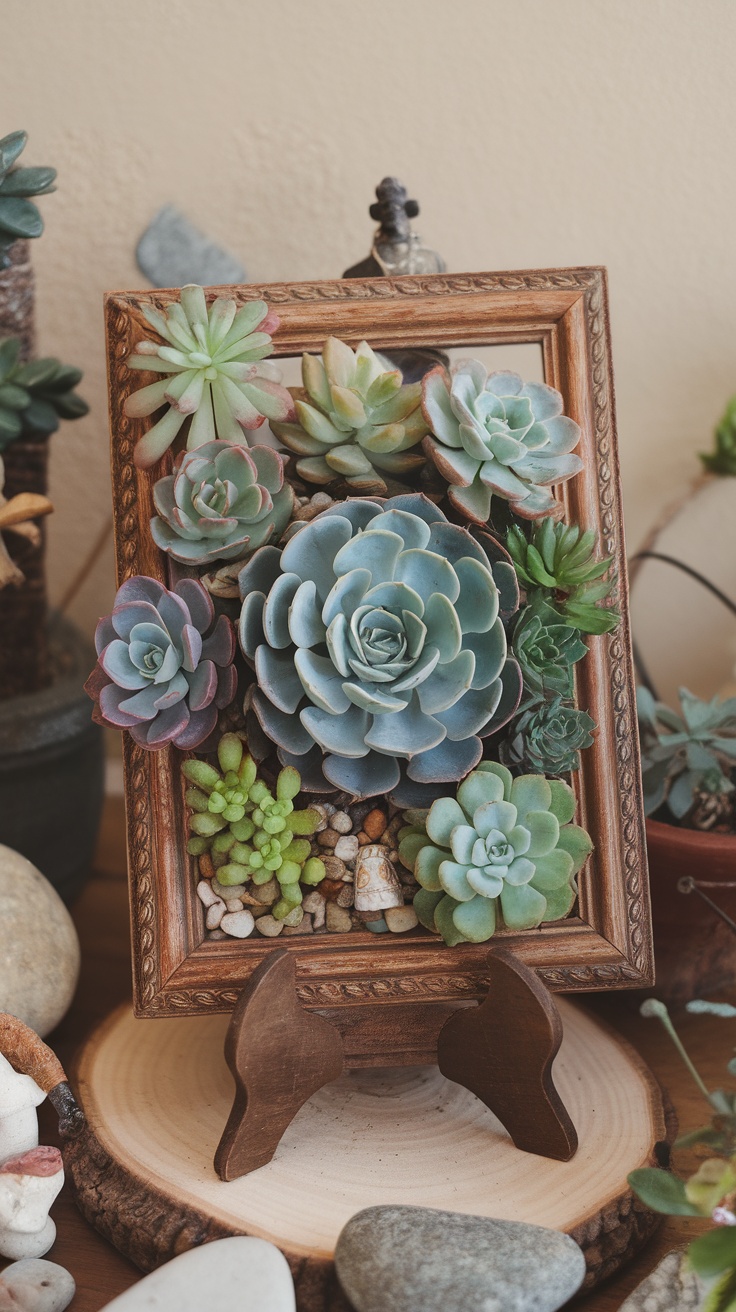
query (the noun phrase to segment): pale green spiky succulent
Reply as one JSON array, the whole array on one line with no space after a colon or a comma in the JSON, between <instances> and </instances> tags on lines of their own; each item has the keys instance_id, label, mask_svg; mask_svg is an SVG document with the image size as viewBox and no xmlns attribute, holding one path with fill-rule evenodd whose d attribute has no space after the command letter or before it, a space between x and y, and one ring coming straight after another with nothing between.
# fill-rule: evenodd
<instances>
[{"instance_id":1,"label":"pale green spiky succulent","mask_svg":"<svg viewBox=\"0 0 736 1312\"><path fill-rule=\"evenodd\" d=\"M427 928L440 933L449 946L466 941L484 942L495 933L499 913L506 928L522 931L568 915L578 894L575 879L594 846L587 832L571 822L575 811L575 795L566 783L539 775L527 775L514 779L508 769L486 760L460 784L456 796L437 799L424 818L407 815L420 821L402 832L398 854L421 886L414 903L419 919Z\"/></svg>"},{"instance_id":2,"label":"pale green spiky succulent","mask_svg":"<svg viewBox=\"0 0 736 1312\"><path fill-rule=\"evenodd\" d=\"M528 519L564 513L549 487L567 480L583 469L582 459L573 453L582 433L577 423L563 415L563 398L556 389L541 383L524 383L519 375L505 371L489 373L480 361L472 359L459 362L449 373L440 366L426 374L422 382L422 407L431 435L424 439L424 449L448 484L448 499L463 515L479 524L489 521L492 495L509 502L515 514Z\"/></svg>"},{"instance_id":3,"label":"pale green spiky succulent","mask_svg":"<svg viewBox=\"0 0 736 1312\"><path fill-rule=\"evenodd\" d=\"M299 456L297 471L307 482L325 485L340 477L356 490L384 494L387 488L382 473L401 477L424 464L424 457L414 449L428 431L420 408L421 384L403 384L401 371L387 369L365 340L355 351L334 336L325 342L321 358L304 354L302 365L304 391L294 390L297 423L272 422L271 428L284 444Z\"/></svg>"},{"instance_id":4,"label":"pale green spiky succulent","mask_svg":"<svg viewBox=\"0 0 736 1312\"><path fill-rule=\"evenodd\" d=\"M40 236L44 226L41 214L30 198L55 191L56 170L48 167L16 167L16 162L27 142L27 132L17 131L0 138L0 270L10 263L8 251L15 241L21 238L36 238Z\"/></svg>"},{"instance_id":5,"label":"pale green spiky succulent","mask_svg":"<svg viewBox=\"0 0 736 1312\"><path fill-rule=\"evenodd\" d=\"M637 690L637 704L642 750L642 770L645 812L650 816L665 803L675 820L682 821L693 807L698 793L725 795L735 791L731 776L736 770L736 698L703 701L684 688L679 689L681 715L655 700L648 689L642 687Z\"/></svg>"},{"instance_id":6,"label":"pale green spiky succulent","mask_svg":"<svg viewBox=\"0 0 736 1312\"><path fill-rule=\"evenodd\" d=\"M529 590L530 596L541 596L554 606L563 621L588 634L600 634L612 631L620 623L620 613L613 607L598 604L609 596L613 586L613 579L603 579L612 564L612 558L598 559L596 553L596 535L594 530L581 531L578 526L555 523L550 517L534 525L528 538L519 525L512 525L506 534L506 544L521 583Z\"/></svg>"},{"instance_id":7,"label":"pale green spiky succulent","mask_svg":"<svg viewBox=\"0 0 736 1312\"><path fill-rule=\"evenodd\" d=\"M191 759L182 763L182 772L189 785L184 799L191 810L189 825L192 834L187 849L194 857L210 851L217 860L217 878L222 885L236 887L251 881L257 885L268 883L275 875L282 893L273 911L276 918L282 918L303 900L300 884L318 884L326 874L324 863L311 855L309 836L315 832L320 820L319 813L309 809L295 810L294 800L301 788L301 777L296 769L288 766L279 773L274 794L258 775L256 764L236 733L222 735L217 750L219 770L203 760Z\"/></svg>"},{"instance_id":8,"label":"pale green spiky succulent","mask_svg":"<svg viewBox=\"0 0 736 1312\"><path fill-rule=\"evenodd\" d=\"M272 366L258 364L274 350L270 335L280 322L264 301L249 301L238 310L235 300L219 297L208 308L202 287L192 284L181 289L181 300L168 305L163 314L144 304L142 315L165 342L141 341L126 362L130 369L160 373L167 376L127 396L124 413L133 418L147 417L167 404L169 409L136 444L134 459L139 469L155 465L172 443L187 419L191 418L186 447L191 450L216 439L245 445L245 434L269 420L286 420L294 416L291 394L276 381Z\"/></svg>"}]
</instances>

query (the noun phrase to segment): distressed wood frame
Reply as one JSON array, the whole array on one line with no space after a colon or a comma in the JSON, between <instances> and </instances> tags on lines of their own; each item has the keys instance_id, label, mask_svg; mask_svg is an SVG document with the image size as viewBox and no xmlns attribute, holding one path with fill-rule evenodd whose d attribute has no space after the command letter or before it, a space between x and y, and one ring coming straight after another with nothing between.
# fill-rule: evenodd
<instances>
[{"instance_id":1,"label":"distressed wood frame","mask_svg":"<svg viewBox=\"0 0 736 1312\"><path fill-rule=\"evenodd\" d=\"M276 356L319 350L330 333L354 345L365 336L375 348L541 343L546 381L563 392L566 413L581 425L585 469L560 490L568 516L598 533L601 550L613 556L622 624L613 634L590 639L590 653L576 668L576 703L590 710L600 728L594 746L584 752L576 785L580 818L597 846L581 878L577 916L539 929L497 936L555 992L639 988L653 982L653 963L630 637L605 269L576 269L348 280L208 289L208 297L225 292L240 303L262 297L276 308L282 322L274 340ZM142 1017L230 1012L250 974L274 946L269 940L208 941L183 838L186 832L183 790L174 749L146 753L126 735L124 744L135 1012ZM409 1015L405 1004L432 1003L438 1015L485 994L487 983L483 967L490 944L448 947L421 929L405 936L359 933L289 938L287 947L295 954L300 1001L347 1021L346 1007L383 1002L400 1008L393 1016ZM166 559L149 536L153 484L163 471L136 471L132 453L146 423L125 417L123 400L139 383L124 364L135 343L150 332L140 312L145 303L160 308L179 296L177 290L108 294L106 304L112 458L118 583L138 572L167 582ZM373 1029L377 1007L362 1005L363 1028ZM417 1036L417 1060L428 1046ZM412 1046L404 1026L402 1053ZM374 1041L367 1035L359 1045L367 1051Z\"/></svg>"}]
</instances>

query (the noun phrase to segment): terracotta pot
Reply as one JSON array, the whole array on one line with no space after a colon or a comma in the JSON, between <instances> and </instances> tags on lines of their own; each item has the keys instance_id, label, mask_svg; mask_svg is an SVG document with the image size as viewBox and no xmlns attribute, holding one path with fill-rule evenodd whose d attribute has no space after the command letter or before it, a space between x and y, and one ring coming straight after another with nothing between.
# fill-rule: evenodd
<instances>
[{"instance_id":1,"label":"terracotta pot","mask_svg":"<svg viewBox=\"0 0 736 1312\"><path fill-rule=\"evenodd\" d=\"M669 1002L683 1002L727 988L733 990L736 980L736 936L694 892L687 894L678 891L678 880L687 877L713 883L736 883L736 835L705 833L647 819L646 827L654 933L656 977L655 995ZM736 922L736 887L704 890L719 907Z\"/></svg>"}]
</instances>

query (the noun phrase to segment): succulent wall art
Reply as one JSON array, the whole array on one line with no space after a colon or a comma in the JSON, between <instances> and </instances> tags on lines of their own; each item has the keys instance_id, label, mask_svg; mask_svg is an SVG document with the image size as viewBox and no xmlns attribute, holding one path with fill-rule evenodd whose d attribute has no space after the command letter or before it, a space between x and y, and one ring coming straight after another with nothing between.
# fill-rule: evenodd
<instances>
[{"instance_id":1,"label":"succulent wall art","mask_svg":"<svg viewBox=\"0 0 736 1312\"><path fill-rule=\"evenodd\" d=\"M187 831L182 834L209 939L356 933L434 935L451 949L560 920L575 909L578 877L594 845L577 817L575 778L598 727L576 692L576 674L593 643L617 629L616 580L592 529L566 519L558 488L583 470L580 429L555 388L466 359L408 383L378 343L326 336L320 351L303 354L301 387L286 389L270 356L278 345L279 317L264 300L210 299L200 287L185 287L178 300L142 310L152 333L129 355L130 387L124 413L141 422L133 462L152 488L150 532L167 584L139 575L125 581L97 634L98 664L88 683L98 720L126 731L144 751L170 750L186 806Z\"/></svg>"}]
</instances>

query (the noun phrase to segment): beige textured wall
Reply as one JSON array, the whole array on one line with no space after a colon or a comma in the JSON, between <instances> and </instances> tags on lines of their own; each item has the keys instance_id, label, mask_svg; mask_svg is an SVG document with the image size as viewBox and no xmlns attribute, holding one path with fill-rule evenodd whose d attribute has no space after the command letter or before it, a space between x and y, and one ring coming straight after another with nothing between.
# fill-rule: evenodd
<instances>
[{"instance_id":1,"label":"beige textured wall","mask_svg":"<svg viewBox=\"0 0 736 1312\"><path fill-rule=\"evenodd\" d=\"M132 254L136 238L160 205L171 201L242 258L253 280L332 277L367 251L372 229L365 210L376 182L386 173L398 174L422 203L421 232L456 271L604 262L610 271L620 436L629 539L638 541L657 512L685 483L726 397L736 389L735 116L736 5L730 0L387 0L126 0L1 0L0 128L30 131L29 162L56 164L60 191L42 202L48 230L35 248L40 346L84 367L92 414L56 437L53 461L52 592L57 597L109 512L101 302L103 290L141 285ZM73 612L87 628L109 604L112 591L111 552L101 557Z\"/></svg>"}]
</instances>

